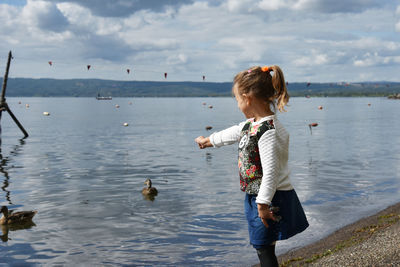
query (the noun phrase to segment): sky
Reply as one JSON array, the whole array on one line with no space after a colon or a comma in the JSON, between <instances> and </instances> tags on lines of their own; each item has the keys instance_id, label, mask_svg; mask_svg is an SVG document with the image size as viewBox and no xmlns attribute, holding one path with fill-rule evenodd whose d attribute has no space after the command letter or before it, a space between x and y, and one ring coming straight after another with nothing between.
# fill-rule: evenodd
<instances>
[{"instance_id":1,"label":"sky","mask_svg":"<svg viewBox=\"0 0 400 267\"><path fill-rule=\"evenodd\" d=\"M111 80L170 81L202 81L204 75L207 82L231 82L236 73L256 65L280 65L288 82L335 82L400 81L400 1L384 0L87 0L0 0L0 76L5 69L9 50L13 55L9 77L69 79L76 78L94 78ZM168 73L166 80L163 73Z\"/></svg>"}]
</instances>

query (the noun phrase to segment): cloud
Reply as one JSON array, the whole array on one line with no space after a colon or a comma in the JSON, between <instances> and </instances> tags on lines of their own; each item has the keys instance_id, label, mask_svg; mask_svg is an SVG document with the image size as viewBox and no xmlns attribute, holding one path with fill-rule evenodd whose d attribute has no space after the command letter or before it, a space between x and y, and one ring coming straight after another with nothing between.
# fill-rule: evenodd
<instances>
[{"instance_id":1,"label":"cloud","mask_svg":"<svg viewBox=\"0 0 400 267\"><path fill-rule=\"evenodd\" d=\"M289 3L287 1L277 0L262 0L262 1L258 3L258 7L263 10L277 10L283 8L287 8L289 7Z\"/></svg>"},{"instance_id":2,"label":"cloud","mask_svg":"<svg viewBox=\"0 0 400 267\"><path fill-rule=\"evenodd\" d=\"M361 59L357 58L355 58L353 64L358 67L363 67L378 66L396 64L400 63L400 56L384 56L378 55L380 54L376 52L374 53L370 53L368 52L363 55Z\"/></svg>"},{"instance_id":3,"label":"cloud","mask_svg":"<svg viewBox=\"0 0 400 267\"><path fill-rule=\"evenodd\" d=\"M19 14L20 10L16 7L5 5L0 5L0 16L1 22L2 27L0 27L0 31L3 35L10 31L16 26L15 23L15 19Z\"/></svg>"},{"instance_id":4,"label":"cloud","mask_svg":"<svg viewBox=\"0 0 400 267\"><path fill-rule=\"evenodd\" d=\"M167 59L168 64L173 65L177 65L184 64L188 62L188 58L187 55L180 53L182 54L172 55L168 56Z\"/></svg>"},{"instance_id":5,"label":"cloud","mask_svg":"<svg viewBox=\"0 0 400 267\"><path fill-rule=\"evenodd\" d=\"M94 15L104 17L127 17L133 14L138 11L145 10L149 10L153 12L160 12L164 11L166 7L173 7L177 8L184 4L190 4L195 0L161 0L163 1L155 0L45 0L50 2L67 3L74 3L86 8L90 10Z\"/></svg>"},{"instance_id":6,"label":"cloud","mask_svg":"<svg viewBox=\"0 0 400 267\"><path fill-rule=\"evenodd\" d=\"M395 25L395 30L396 32L400 32L400 21L398 21ZM400 16L400 5L398 6L397 6L395 15L396 14L398 16Z\"/></svg>"},{"instance_id":7,"label":"cloud","mask_svg":"<svg viewBox=\"0 0 400 267\"><path fill-rule=\"evenodd\" d=\"M170 80L174 78L184 80L197 79L205 74L208 81L231 81L235 73L254 65L281 65L289 81L319 81L352 80L362 77L374 79L369 73L381 73L380 77L390 80L398 79L396 74L379 67L397 64L400 48L398 3L394 1L366 1L348 0L346 5L325 0L222 0L162 1L161 5L152 1L58 0L28 0L25 6L0 4L0 35L3 40L0 44L0 52L5 54L11 47L15 53L15 72L17 76L63 78L72 77L116 79L162 80L160 73L168 72ZM75 66L84 66L91 63L94 71L75 70ZM117 71L128 66L134 70L132 75ZM50 59L55 61L54 68L48 68L47 63Z\"/></svg>"},{"instance_id":8,"label":"cloud","mask_svg":"<svg viewBox=\"0 0 400 267\"><path fill-rule=\"evenodd\" d=\"M258 13L265 16L267 14L260 12L260 10L265 11L290 10L297 11L325 13L360 13L371 8L382 7L386 5L385 1L375 0L349 0L345 1L331 0L260 0L256 1L244 0L228 0L226 3L227 9L232 12L243 12Z\"/></svg>"},{"instance_id":9,"label":"cloud","mask_svg":"<svg viewBox=\"0 0 400 267\"><path fill-rule=\"evenodd\" d=\"M294 60L293 63L295 66L302 67L308 66L325 65L331 63L328 55L320 52L321 51L316 50L312 50L310 54L307 56L302 56Z\"/></svg>"},{"instance_id":10,"label":"cloud","mask_svg":"<svg viewBox=\"0 0 400 267\"><path fill-rule=\"evenodd\" d=\"M27 5L23 8L22 15L24 22L30 26L35 25L42 30L46 30L56 32L61 32L67 29L68 25L69 25L68 21L60 11L56 5L48 2L42 1L36 1L28 0Z\"/></svg>"},{"instance_id":11,"label":"cloud","mask_svg":"<svg viewBox=\"0 0 400 267\"><path fill-rule=\"evenodd\" d=\"M251 11L251 10L254 5L254 1L248 0L228 0L226 3L227 9L232 12L234 12Z\"/></svg>"},{"instance_id":12,"label":"cloud","mask_svg":"<svg viewBox=\"0 0 400 267\"><path fill-rule=\"evenodd\" d=\"M300 0L293 4L293 8L300 10L312 10L324 13L359 13L371 8L380 7L385 6L385 1L377 0L348 0L344 1L332 0Z\"/></svg>"},{"instance_id":13,"label":"cloud","mask_svg":"<svg viewBox=\"0 0 400 267\"><path fill-rule=\"evenodd\" d=\"M85 37L80 39L80 51L79 53L82 59L102 59L115 62L122 61L130 56L130 54L134 51L122 41L115 38L115 36L111 35L110 36L104 35L87 34Z\"/></svg>"}]
</instances>

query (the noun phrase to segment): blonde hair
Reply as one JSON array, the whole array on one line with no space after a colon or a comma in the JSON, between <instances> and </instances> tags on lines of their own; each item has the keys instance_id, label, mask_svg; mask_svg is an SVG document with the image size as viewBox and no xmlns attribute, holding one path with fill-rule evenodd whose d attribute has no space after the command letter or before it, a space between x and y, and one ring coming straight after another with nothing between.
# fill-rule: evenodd
<instances>
[{"instance_id":1,"label":"blonde hair","mask_svg":"<svg viewBox=\"0 0 400 267\"><path fill-rule=\"evenodd\" d=\"M234 81L234 85L236 85L240 94L251 94L256 97L264 100L276 107L277 107L280 112L286 111L284 108L287 104L289 100L289 95L287 90L283 73L279 66L274 65L268 67L266 66L262 67L258 66L252 67L249 69L240 72L235 76ZM272 70L273 75L269 74Z\"/></svg>"}]
</instances>

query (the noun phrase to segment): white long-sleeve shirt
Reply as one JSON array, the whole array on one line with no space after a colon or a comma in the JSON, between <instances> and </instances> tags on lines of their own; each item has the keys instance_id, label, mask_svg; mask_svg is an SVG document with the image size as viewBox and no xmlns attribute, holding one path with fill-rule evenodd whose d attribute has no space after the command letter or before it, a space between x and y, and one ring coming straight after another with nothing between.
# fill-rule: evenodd
<instances>
[{"instance_id":1,"label":"white long-sleeve shirt","mask_svg":"<svg viewBox=\"0 0 400 267\"><path fill-rule=\"evenodd\" d=\"M256 203L261 204L266 204L270 205L276 190L293 190L289 177L288 159L289 143L289 134L274 114L263 118L256 122L252 122L253 127L267 120L273 120L275 128L267 131L262 135L258 142L259 151L263 175L258 195L257 194ZM210 135L210 141L213 146L216 147L233 144L239 141L241 130L247 121L246 121L239 124L218 132L216 132Z\"/></svg>"}]
</instances>

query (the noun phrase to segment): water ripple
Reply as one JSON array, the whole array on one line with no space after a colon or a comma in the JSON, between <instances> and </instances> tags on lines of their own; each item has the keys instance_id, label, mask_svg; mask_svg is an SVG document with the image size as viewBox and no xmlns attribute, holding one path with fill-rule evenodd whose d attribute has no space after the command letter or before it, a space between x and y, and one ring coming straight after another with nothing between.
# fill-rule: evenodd
<instances>
[{"instance_id":1,"label":"water ripple","mask_svg":"<svg viewBox=\"0 0 400 267\"><path fill-rule=\"evenodd\" d=\"M221 130L243 119L232 98L202 99L196 98L134 99L131 106L126 99L115 99L121 107L117 112L114 101L101 103L90 98L29 98L31 109L16 109L16 114L30 134L29 138L20 141L19 131L12 132L16 125L6 117L2 119L3 132L0 171L0 205L6 205L19 210L38 210L33 228L8 232L9 241L0 243L0 264L17 265L87 265L122 266L136 265L147 266L248 266L258 261L256 253L248 243L247 223L243 214L243 194L239 189L236 161L237 148L232 146L219 149L199 150L192 140L197 136L210 134L203 127L211 124L215 130ZM366 99L356 98L340 99L296 98L291 101L290 112L282 114L280 118L291 134L290 162L292 171L291 178L310 222L310 228L303 233L289 240L278 243L278 253L306 244L340 227L397 201L400 190L400 145L398 117L400 107L394 101L388 102L381 98ZM152 202L140 195L145 178L151 178L159 193ZM316 120L320 124L310 135L307 124ZM213 102L214 110L204 108L203 101ZM51 112L52 116L38 116L44 109ZM9 98L9 105L16 105L17 99ZM121 122L129 122L129 127L123 127ZM315 108L322 103L324 111Z\"/></svg>"}]
</instances>

